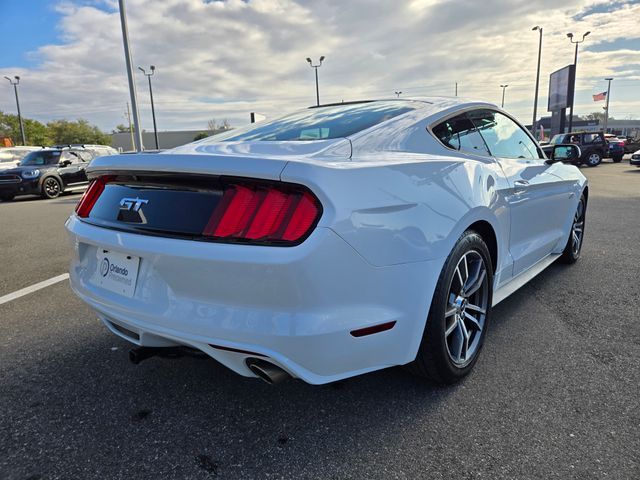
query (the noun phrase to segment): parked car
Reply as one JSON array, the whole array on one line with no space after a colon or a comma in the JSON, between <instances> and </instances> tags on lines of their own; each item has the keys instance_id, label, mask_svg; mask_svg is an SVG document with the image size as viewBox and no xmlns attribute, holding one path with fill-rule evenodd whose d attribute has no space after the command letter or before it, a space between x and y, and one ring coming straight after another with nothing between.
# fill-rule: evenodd
<instances>
[{"instance_id":1,"label":"parked car","mask_svg":"<svg viewBox=\"0 0 640 480\"><path fill-rule=\"evenodd\" d=\"M634 152L631 157L630 162L631 165L639 166L640 168L640 150Z\"/></svg>"},{"instance_id":2,"label":"parked car","mask_svg":"<svg viewBox=\"0 0 640 480\"><path fill-rule=\"evenodd\" d=\"M15 167L25 155L32 151L41 149L43 147L29 146L15 146L13 147L8 147L0 148L0 170L4 170Z\"/></svg>"},{"instance_id":3,"label":"parked car","mask_svg":"<svg viewBox=\"0 0 640 480\"><path fill-rule=\"evenodd\" d=\"M587 166L594 167L600 164L603 158L608 158L608 145L602 132L570 132L572 133L557 134L550 140L550 145L566 144L571 143L579 146L582 153L579 159L575 160L575 164L586 164Z\"/></svg>"},{"instance_id":4,"label":"parked car","mask_svg":"<svg viewBox=\"0 0 640 480\"><path fill-rule=\"evenodd\" d=\"M628 137L625 137L625 153L633 153L637 150L640 149L640 138L635 138L630 136L626 136Z\"/></svg>"},{"instance_id":5,"label":"parked car","mask_svg":"<svg viewBox=\"0 0 640 480\"><path fill-rule=\"evenodd\" d=\"M625 141L612 134L604 134L605 139L608 144L608 157L612 158L613 162L617 163L621 162L625 153Z\"/></svg>"},{"instance_id":6,"label":"parked car","mask_svg":"<svg viewBox=\"0 0 640 480\"><path fill-rule=\"evenodd\" d=\"M10 201L16 196L34 194L39 195L44 198L55 198L65 191L76 191L85 189L88 183L85 169L90 161L97 156L94 151L81 148L65 148L49 148L36 150L29 153L23 158L17 166L0 172L0 199L4 201Z\"/></svg>"},{"instance_id":7,"label":"parked car","mask_svg":"<svg viewBox=\"0 0 640 480\"><path fill-rule=\"evenodd\" d=\"M119 154L118 150L110 146L105 145L91 144L62 144L52 147L55 148L59 148L80 149L86 151L91 152L94 158L98 156Z\"/></svg>"},{"instance_id":8,"label":"parked car","mask_svg":"<svg viewBox=\"0 0 640 480\"><path fill-rule=\"evenodd\" d=\"M580 149L574 145L555 145L548 160L530 133L509 114L490 104L432 97L423 101L399 99L316 106L260 125L254 124L161 153L106 156L95 159L87 170L91 183L66 225L75 249L70 270L71 287L94 311L111 332L138 346L129 353L134 364L152 355L179 351L183 347L202 351L241 375L259 377L271 383L292 376L317 385L396 365L406 365L415 373L445 383L456 382L472 370L485 340L492 307L557 260L572 264L580 257L588 197L588 182L576 167L559 162L579 157Z\"/></svg>"}]
</instances>

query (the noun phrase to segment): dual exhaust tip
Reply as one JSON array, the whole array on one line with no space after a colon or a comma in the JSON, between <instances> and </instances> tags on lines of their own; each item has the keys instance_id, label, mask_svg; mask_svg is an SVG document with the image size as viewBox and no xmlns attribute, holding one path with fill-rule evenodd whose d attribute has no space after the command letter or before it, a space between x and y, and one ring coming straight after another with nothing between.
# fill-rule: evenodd
<instances>
[{"instance_id":1,"label":"dual exhaust tip","mask_svg":"<svg viewBox=\"0 0 640 480\"><path fill-rule=\"evenodd\" d=\"M265 360L254 358L247 358L246 363L247 367L259 378L271 385L279 383L290 377L290 374L281 368ZM156 356L174 358L189 354L194 355L188 349L177 347L138 347L129 350L129 359L133 364L138 364L147 359Z\"/></svg>"},{"instance_id":2,"label":"dual exhaust tip","mask_svg":"<svg viewBox=\"0 0 640 480\"><path fill-rule=\"evenodd\" d=\"M290 375L283 369L267 361L254 358L250 358L246 360L247 367L259 378L271 385L279 383L291 377Z\"/></svg>"}]
</instances>

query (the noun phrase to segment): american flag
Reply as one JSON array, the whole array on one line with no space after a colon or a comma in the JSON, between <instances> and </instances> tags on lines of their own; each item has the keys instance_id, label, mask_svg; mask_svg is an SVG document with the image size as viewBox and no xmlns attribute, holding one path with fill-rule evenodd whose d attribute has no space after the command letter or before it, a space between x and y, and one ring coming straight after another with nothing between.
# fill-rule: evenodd
<instances>
[{"instance_id":1,"label":"american flag","mask_svg":"<svg viewBox=\"0 0 640 480\"><path fill-rule=\"evenodd\" d=\"M593 95L593 100L594 102L601 101L605 100L607 95L607 91Z\"/></svg>"}]
</instances>

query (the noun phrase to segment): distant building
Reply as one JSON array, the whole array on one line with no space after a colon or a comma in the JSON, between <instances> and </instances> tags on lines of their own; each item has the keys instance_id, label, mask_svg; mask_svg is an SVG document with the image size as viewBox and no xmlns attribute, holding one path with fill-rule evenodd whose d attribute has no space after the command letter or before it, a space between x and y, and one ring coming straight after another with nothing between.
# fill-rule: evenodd
<instances>
[{"instance_id":1,"label":"distant building","mask_svg":"<svg viewBox=\"0 0 640 480\"><path fill-rule=\"evenodd\" d=\"M640 137L640 120L625 120L612 119L608 120L607 133L623 136ZM579 120L574 117L572 130L577 131L600 131L603 127L598 120ZM551 128L551 117L542 117L538 122L538 131L541 125L544 130L545 136L548 136ZM526 127L530 129L530 125Z\"/></svg>"},{"instance_id":2,"label":"distant building","mask_svg":"<svg viewBox=\"0 0 640 480\"><path fill-rule=\"evenodd\" d=\"M159 149L169 149L189 143L193 142L196 137L202 133L208 133L206 129L201 130L162 131L158 131ZM125 151L129 151L134 150L131 140L131 134L128 132L116 133L111 134L112 141L111 145L115 148ZM143 131L142 138L144 147L148 150L155 149L155 139L153 131Z\"/></svg>"}]
</instances>

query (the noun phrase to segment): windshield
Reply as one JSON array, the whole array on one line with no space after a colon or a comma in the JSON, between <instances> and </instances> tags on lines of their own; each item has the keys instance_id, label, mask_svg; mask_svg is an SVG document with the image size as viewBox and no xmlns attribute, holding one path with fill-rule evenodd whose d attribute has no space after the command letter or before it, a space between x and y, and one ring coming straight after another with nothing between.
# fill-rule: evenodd
<instances>
[{"instance_id":1,"label":"windshield","mask_svg":"<svg viewBox=\"0 0 640 480\"><path fill-rule=\"evenodd\" d=\"M562 134L557 134L553 136L550 142L550 143L555 144L559 144L563 143L564 137L564 135Z\"/></svg>"},{"instance_id":2,"label":"windshield","mask_svg":"<svg viewBox=\"0 0 640 480\"><path fill-rule=\"evenodd\" d=\"M346 137L402 114L415 109L417 105L407 102L383 101L310 108L252 128L240 133L235 132L225 137L211 138L215 141L309 141Z\"/></svg>"},{"instance_id":3,"label":"windshield","mask_svg":"<svg viewBox=\"0 0 640 480\"><path fill-rule=\"evenodd\" d=\"M20 166L28 166L49 165L53 165L59 163L61 151L57 150L43 150L41 151L37 151L31 152L23 158L24 159L20 162Z\"/></svg>"}]
</instances>

